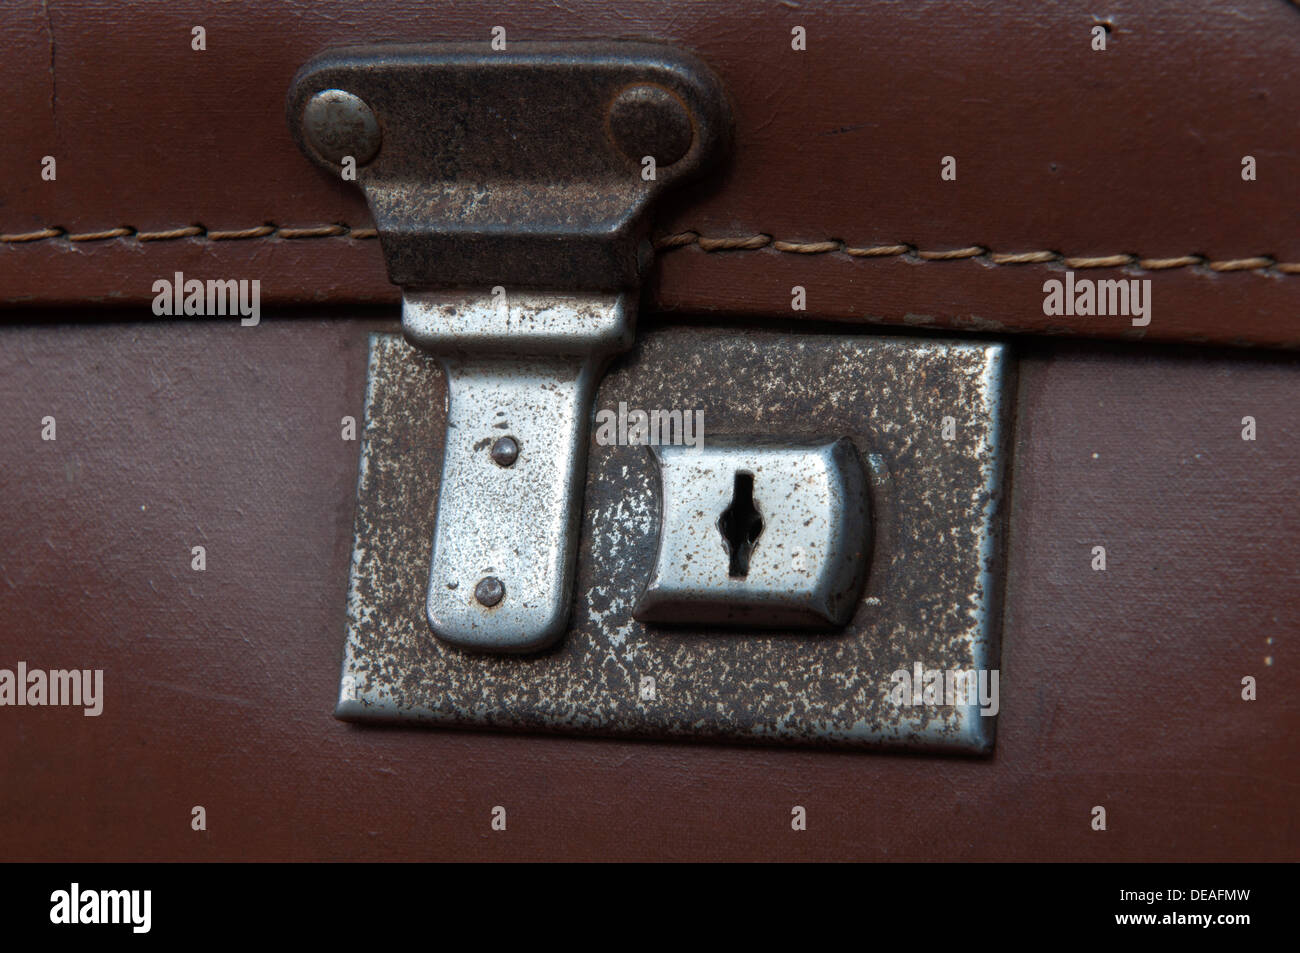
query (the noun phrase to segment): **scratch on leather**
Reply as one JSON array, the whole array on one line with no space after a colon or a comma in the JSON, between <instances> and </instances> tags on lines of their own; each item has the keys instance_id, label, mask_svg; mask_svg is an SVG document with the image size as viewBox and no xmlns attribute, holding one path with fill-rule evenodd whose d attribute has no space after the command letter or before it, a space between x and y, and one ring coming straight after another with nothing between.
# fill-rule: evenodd
<instances>
[{"instance_id":1,"label":"scratch on leather","mask_svg":"<svg viewBox=\"0 0 1300 953\"><path fill-rule=\"evenodd\" d=\"M912 261L930 262L973 260L996 266L1058 263L1072 269L1103 268L1125 268L1143 271L1160 271L1192 267L1216 273L1255 272L1278 275L1300 274L1300 262L1282 262L1269 255L1213 260L1199 254L1160 258L1124 253L1100 256L1070 256L1056 250L1038 250L1021 252L997 252L978 244L943 250L923 250L910 243L879 244L864 246L852 245L837 239L818 241L785 241L764 233L731 237L706 237L692 230L658 237L654 243L658 250L674 250L693 246L706 253L770 249L780 253L812 255L821 254L841 254L856 258L905 258ZM342 224L290 227L270 223L238 230L213 230L197 224L164 231L141 231L127 225L95 232L73 233L57 226L24 233L0 233L0 244L22 244L45 241L84 242L127 240L146 242L175 240L214 241L265 239L299 240L316 238L377 239L376 228L355 228Z\"/></svg>"}]
</instances>

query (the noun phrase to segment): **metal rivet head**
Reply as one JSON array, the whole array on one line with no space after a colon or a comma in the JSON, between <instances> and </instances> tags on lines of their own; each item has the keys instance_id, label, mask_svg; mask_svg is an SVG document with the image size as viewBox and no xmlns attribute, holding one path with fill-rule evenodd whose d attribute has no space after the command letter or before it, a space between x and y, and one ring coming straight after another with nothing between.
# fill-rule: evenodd
<instances>
[{"instance_id":1,"label":"metal rivet head","mask_svg":"<svg viewBox=\"0 0 1300 953\"><path fill-rule=\"evenodd\" d=\"M477 601L482 605L489 608L495 606L501 602L505 594L505 588L501 580L493 576L483 577L477 584L474 593Z\"/></svg>"},{"instance_id":2,"label":"metal rivet head","mask_svg":"<svg viewBox=\"0 0 1300 953\"><path fill-rule=\"evenodd\" d=\"M609 128L614 142L627 157L639 162L644 156L653 156L657 165L668 166L682 158L689 150L694 139L694 130L690 114L680 99L667 89L652 85L634 85L621 90L610 107Z\"/></svg>"},{"instance_id":3,"label":"metal rivet head","mask_svg":"<svg viewBox=\"0 0 1300 953\"><path fill-rule=\"evenodd\" d=\"M352 155L359 167L372 160L379 150L382 139L378 123L373 112L367 104L355 95L339 89L328 89L316 93L307 103L303 118L304 132L309 143L326 160L340 165L345 156Z\"/></svg>"},{"instance_id":4,"label":"metal rivet head","mask_svg":"<svg viewBox=\"0 0 1300 953\"><path fill-rule=\"evenodd\" d=\"M504 436L497 439L492 446L490 453L492 460L501 467L511 467L516 462L519 452L519 445L513 437Z\"/></svg>"}]
</instances>

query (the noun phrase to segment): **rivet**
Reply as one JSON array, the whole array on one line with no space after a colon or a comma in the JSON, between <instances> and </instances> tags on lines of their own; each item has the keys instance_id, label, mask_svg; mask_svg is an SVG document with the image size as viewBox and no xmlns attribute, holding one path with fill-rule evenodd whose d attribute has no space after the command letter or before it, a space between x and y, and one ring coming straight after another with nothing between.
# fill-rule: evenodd
<instances>
[{"instance_id":1,"label":"rivet","mask_svg":"<svg viewBox=\"0 0 1300 953\"><path fill-rule=\"evenodd\" d=\"M483 577L477 584L474 593L477 601L482 605L489 608L495 606L503 600L505 593L505 588L501 580L493 576Z\"/></svg>"},{"instance_id":2,"label":"rivet","mask_svg":"<svg viewBox=\"0 0 1300 953\"><path fill-rule=\"evenodd\" d=\"M645 156L653 156L658 166L668 166L682 158L690 150L694 137L694 129L688 110L678 97L667 89L659 86L644 84L627 87L620 92L611 105L609 119L609 129L614 142L628 158L638 162Z\"/></svg>"},{"instance_id":3,"label":"rivet","mask_svg":"<svg viewBox=\"0 0 1300 953\"><path fill-rule=\"evenodd\" d=\"M491 447L490 454L493 461L501 467L511 467L516 462L519 452L519 446L516 440L510 436L504 436L497 439Z\"/></svg>"},{"instance_id":4,"label":"rivet","mask_svg":"<svg viewBox=\"0 0 1300 953\"><path fill-rule=\"evenodd\" d=\"M340 165L345 156L351 155L359 166L366 164L378 153L382 138L376 117L368 105L357 96L340 89L327 89L316 93L308 102L304 111L303 122L304 131L311 146L326 160Z\"/></svg>"}]
</instances>

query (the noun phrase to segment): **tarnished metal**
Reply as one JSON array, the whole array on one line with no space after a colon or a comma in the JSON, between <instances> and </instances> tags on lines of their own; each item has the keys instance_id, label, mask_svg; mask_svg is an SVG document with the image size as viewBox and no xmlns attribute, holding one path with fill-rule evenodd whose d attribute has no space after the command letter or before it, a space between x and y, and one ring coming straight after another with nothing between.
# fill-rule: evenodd
<instances>
[{"instance_id":1,"label":"tarnished metal","mask_svg":"<svg viewBox=\"0 0 1300 953\"><path fill-rule=\"evenodd\" d=\"M621 91L610 106L609 123L611 137L626 157L642 164L646 156L655 159L657 166L668 166L676 162L688 152L693 138L693 130L689 111L673 93L663 87L651 85L632 85Z\"/></svg>"},{"instance_id":2,"label":"tarnished metal","mask_svg":"<svg viewBox=\"0 0 1300 953\"><path fill-rule=\"evenodd\" d=\"M632 342L635 297L630 292L651 260L644 212L659 191L701 172L728 140L729 116L720 85L703 63L670 47L641 43L513 44L507 53L478 44L355 47L327 53L304 66L293 82L287 107L290 126L307 155L333 171L348 152L365 153L355 174L374 215L392 281L403 288L403 328L409 342L439 356L449 388L449 415L426 607L435 634L461 648L515 653L543 650L561 634L568 615L591 393L609 357Z\"/></svg>"},{"instance_id":3,"label":"tarnished metal","mask_svg":"<svg viewBox=\"0 0 1300 953\"><path fill-rule=\"evenodd\" d=\"M484 606L490 608L499 604L505 595L504 585L497 577L490 576L482 578L475 588L474 594L477 601Z\"/></svg>"},{"instance_id":4,"label":"tarnished metal","mask_svg":"<svg viewBox=\"0 0 1300 953\"><path fill-rule=\"evenodd\" d=\"M632 343L631 299L626 295L533 295L477 297L458 292L406 294L402 320L407 339L438 355L448 386L448 422L426 602L430 626L439 637L468 650L520 653L542 650L562 635L569 613L591 403L597 382L610 356ZM505 591L490 602L476 596L475 582L488 576L498 579ZM518 451L513 459L499 441L508 435Z\"/></svg>"},{"instance_id":5,"label":"tarnished metal","mask_svg":"<svg viewBox=\"0 0 1300 953\"><path fill-rule=\"evenodd\" d=\"M652 330L613 366L597 393L596 407L704 408L707 447L721 435L763 432L793 443L819 431L851 437L867 470L873 529L871 569L850 623L839 632L810 634L776 630L746 632L703 624L664 626L638 621L632 611L656 562L660 497L655 467L644 446L605 446L591 439L573 618L562 640L547 653L524 658L471 655L428 637L422 604L430 549L423 522L438 497L438 474L426 465L426 447L439 448L447 435L437 363L386 334L373 337L339 717L351 720L650 736L910 747L976 753L992 750L995 707L899 695L898 672L994 672L999 661L1000 517L1009 362L1003 346L983 342L683 328ZM522 440L519 466L531 453L531 440Z\"/></svg>"},{"instance_id":6,"label":"tarnished metal","mask_svg":"<svg viewBox=\"0 0 1300 953\"><path fill-rule=\"evenodd\" d=\"M849 439L787 442L769 437L719 438L705 448L655 447L661 492L658 553L652 574L633 614L643 622L738 624L762 628L843 626L855 611L866 574L870 542L869 497L860 457Z\"/></svg>"},{"instance_id":7,"label":"tarnished metal","mask_svg":"<svg viewBox=\"0 0 1300 953\"><path fill-rule=\"evenodd\" d=\"M518 442L512 437L506 436L497 439L493 444L490 453L493 460L499 467L512 467L518 458L519 450Z\"/></svg>"},{"instance_id":8,"label":"tarnished metal","mask_svg":"<svg viewBox=\"0 0 1300 953\"><path fill-rule=\"evenodd\" d=\"M403 298L402 327L407 340L428 352L464 358L492 358L500 356L560 356L593 353L607 356L626 349L632 343L636 300L630 295L525 291L505 293L504 289L498 294L457 291L408 291Z\"/></svg>"},{"instance_id":9,"label":"tarnished metal","mask_svg":"<svg viewBox=\"0 0 1300 953\"><path fill-rule=\"evenodd\" d=\"M308 144L322 160L339 166L349 154L360 167L372 160L379 150L382 138L374 113L360 98L343 90L327 89L314 94L308 101L303 113L303 130Z\"/></svg>"},{"instance_id":10,"label":"tarnished metal","mask_svg":"<svg viewBox=\"0 0 1300 953\"><path fill-rule=\"evenodd\" d=\"M487 42L353 47L325 53L306 64L295 78L287 103L289 126L310 157L337 173L336 157L317 150L303 136L309 103L324 90L346 91L373 110L383 131L383 148L356 174L374 215L392 282L405 287L492 287L612 291L633 287L650 260L644 212L662 190L696 175L719 157L729 138L730 120L726 97L713 73L696 58L666 45L634 42L539 43L511 42L508 51L493 51ZM645 155L656 158L652 177L646 177Z\"/></svg>"}]
</instances>

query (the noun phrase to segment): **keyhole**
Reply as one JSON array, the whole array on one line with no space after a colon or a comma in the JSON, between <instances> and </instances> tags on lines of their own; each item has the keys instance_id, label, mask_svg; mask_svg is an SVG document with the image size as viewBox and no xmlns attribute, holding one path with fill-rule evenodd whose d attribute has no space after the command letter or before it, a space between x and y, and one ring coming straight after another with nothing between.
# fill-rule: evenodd
<instances>
[{"instance_id":1,"label":"keyhole","mask_svg":"<svg viewBox=\"0 0 1300 953\"><path fill-rule=\"evenodd\" d=\"M718 525L730 553L729 576L743 579L748 573L751 552L763 529L763 520L753 501L753 473L737 472L735 476L732 501L720 517Z\"/></svg>"}]
</instances>

